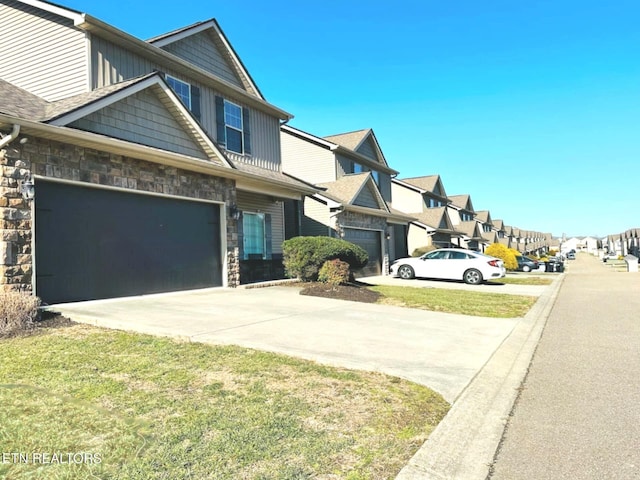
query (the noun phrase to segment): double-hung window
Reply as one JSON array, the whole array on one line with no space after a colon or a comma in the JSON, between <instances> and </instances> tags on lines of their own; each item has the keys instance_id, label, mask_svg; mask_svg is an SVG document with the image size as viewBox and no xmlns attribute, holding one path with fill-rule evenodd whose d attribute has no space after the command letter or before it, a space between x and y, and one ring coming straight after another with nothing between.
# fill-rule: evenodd
<instances>
[{"instance_id":1,"label":"double-hung window","mask_svg":"<svg viewBox=\"0 0 640 480\"><path fill-rule=\"evenodd\" d=\"M218 142L225 147L228 151L245 155L251 155L250 141L249 120L249 109L217 96L216 99L217 134Z\"/></svg>"}]
</instances>

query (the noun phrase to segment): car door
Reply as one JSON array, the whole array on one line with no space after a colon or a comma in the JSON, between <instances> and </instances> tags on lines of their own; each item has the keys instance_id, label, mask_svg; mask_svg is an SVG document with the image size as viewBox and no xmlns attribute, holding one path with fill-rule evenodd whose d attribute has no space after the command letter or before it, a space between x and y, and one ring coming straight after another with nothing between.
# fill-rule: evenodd
<instances>
[{"instance_id":1,"label":"car door","mask_svg":"<svg viewBox=\"0 0 640 480\"><path fill-rule=\"evenodd\" d=\"M450 250L449 254L446 267L446 278L454 279L458 280L463 278L464 273L469 267L469 256L465 252L451 251Z\"/></svg>"},{"instance_id":2,"label":"car door","mask_svg":"<svg viewBox=\"0 0 640 480\"><path fill-rule=\"evenodd\" d=\"M416 276L430 278L446 278L446 264L449 251L434 251L423 255L419 271L416 271Z\"/></svg>"}]
</instances>

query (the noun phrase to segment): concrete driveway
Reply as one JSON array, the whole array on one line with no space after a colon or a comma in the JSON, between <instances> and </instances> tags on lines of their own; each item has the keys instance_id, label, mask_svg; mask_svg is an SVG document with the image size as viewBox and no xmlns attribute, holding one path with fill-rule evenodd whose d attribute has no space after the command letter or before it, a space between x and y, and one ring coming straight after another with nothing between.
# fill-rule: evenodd
<instances>
[{"instance_id":1,"label":"concrete driveway","mask_svg":"<svg viewBox=\"0 0 640 480\"><path fill-rule=\"evenodd\" d=\"M520 320L487 318L430 312L397 307L300 296L296 287L273 286L266 288L244 289L213 289L57 305L49 308L77 321L105 327L180 338L184 340L216 344L230 344L286 354L336 366L382 372L398 376L429 386L440 393L451 403L455 400Z\"/></svg>"}]
</instances>

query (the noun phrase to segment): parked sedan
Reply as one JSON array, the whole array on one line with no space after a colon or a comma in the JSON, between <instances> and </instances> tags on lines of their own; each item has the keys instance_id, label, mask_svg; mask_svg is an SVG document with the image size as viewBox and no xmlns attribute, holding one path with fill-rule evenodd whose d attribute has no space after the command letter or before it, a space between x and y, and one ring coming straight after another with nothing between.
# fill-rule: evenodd
<instances>
[{"instance_id":1,"label":"parked sedan","mask_svg":"<svg viewBox=\"0 0 640 480\"><path fill-rule=\"evenodd\" d=\"M539 262L528 257L524 256L518 256L516 257L518 264L518 271L529 272L533 270L537 270L539 267Z\"/></svg>"},{"instance_id":2,"label":"parked sedan","mask_svg":"<svg viewBox=\"0 0 640 480\"><path fill-rule=\"evenodd\" d=\"M406 279L411 279L417 277L458 280L462 280L469 284L479 284L486 280L504 277L506 272L502 260L469 250L448 248L431 251L419 257L402 258L394 261L390 268L391 275Z\"/></svg>"}]
</instances>

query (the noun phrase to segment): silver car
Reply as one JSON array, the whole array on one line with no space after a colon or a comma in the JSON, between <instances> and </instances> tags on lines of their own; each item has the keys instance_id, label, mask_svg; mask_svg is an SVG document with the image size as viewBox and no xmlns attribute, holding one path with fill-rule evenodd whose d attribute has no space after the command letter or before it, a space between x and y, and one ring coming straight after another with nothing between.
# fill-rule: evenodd
<instances>
[{"instance_id":1,"label":"silver car","mask_svg":"<svg viewBox=\"0 0 640 480\"><path fill-rule=\"evenodd\" d=\"M391 275L399 277L403 279L422 278L461 280L469 284L479 284L486 280L503 278L506 273L503 261L478 252L462 249L446 248L432 251L418 257L412 257L395 260L390 267Z\"/></svg>"}]
</instances>

